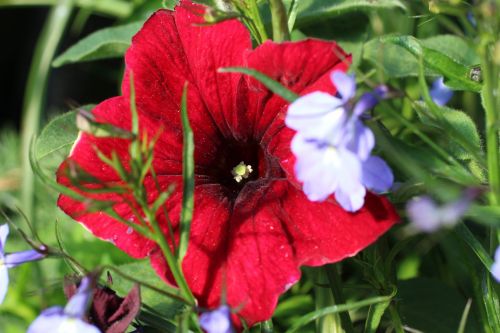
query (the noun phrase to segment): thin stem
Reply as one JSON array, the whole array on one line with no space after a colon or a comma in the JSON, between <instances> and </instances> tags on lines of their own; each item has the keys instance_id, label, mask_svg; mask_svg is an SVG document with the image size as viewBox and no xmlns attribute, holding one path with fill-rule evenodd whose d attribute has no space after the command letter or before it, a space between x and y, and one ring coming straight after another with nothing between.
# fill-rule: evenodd
<instances>
[{"instance_id":1,"label":"thin stem","mask_svg":"<svg viewBox=\"0 0 500 333\"><path fill-rule=\"evenodd\" d=\"M288 26L288 19L285 6L281 0L269 0L271 13L272 17L273 39L275 42L279 42L286 41L290 40L290 34Z\"/></svg>"},{"instance_id":2,"label":"thin stem","mask_svg":"<svg viewBox=\"0 0 500 333\"><path fill-rule=\"evenodd\" d=\"M345 304L345 299L342 292L341 285L340 287L341 281L337 265L330 264L325 266L325 269L334 301L337 304ZM339 316L341 320L342 328L348 333L354 332L354 330L352 322L348 312L348 311L339 313Z\"/></svg>"},{"instance_id":3,"label":"thin stem","mask_svg":"<svg viewBox=\"0 0 500 333\"><path fill-rule=\"evenodd\" d=\"M391 317L392 323L396 333L404 333L403 325L400 317L395 305L393 304L392 303L389 307L389 312Z\"/></svg>"},{"instance_id":4,"label":"thin stem","mask_svg":"<svg viewBox=\"0 0 500 333\"><path fill-rule=\"evenodd\" d=\"M33 221L35 182L34 174L31 168L29 157L30 153L31 139L39 130L41 114L43 110L43 106L50 68L56 50L67 26L73 7L73 0L60 0L54 2L56 5L51 10L36 45L26 87L26 92L24 98L21 132L21 151L22 155L21 168L22 173L21 196L21 206L29 221Z\"/></svg>"},{"instance_id":5,"label":"thin stem","mask_svg":"<svg viewBox=\"0 0 500 333\"><path fill-rule=\"evenodd\" d=\"M274 331L273 324L271 319L262 322L261 327L261 333L273 333Z\"/></svg>"},{"instance_id":6,"label":"thin stem","mask_svg":"<svg viewBox=\"0 0 500 333\"><path fill-rule=\"evenodd\" d=\"M483 102L486 118L486 141L488 173L488 177L491 190L489 197L490 204L495 206L499 204L500 196L500 180L498 134L498 126L497 111L495 108L495 99L494 92L495 88L494 79L494 71L495 67L492 63L489 47L485 47L485 50L481 53L482 67L482 71L484 78L484 84L482 92Z\"/></svg>"},{"instance_id":7,"label":"thin stem","mask_svg":"<svg viewBox=\"0 0 500 333\"><path fill-rule=\"evenodd\" d=\"M248 0L247 3L249 8L248 13L250 16L254 24L259 35L260 43L260 44L267 40L268 36L266 30L259 12L258 6L256 0Z\"/></svg>"},{"instance_id":8,"label":"thin stem","mask_svg":"<svg viewBox=\"0 0 500 333\"><path fill-rule=\"evenodd\" d=\"M155 240L160 247L175 280L182 294L188 301L191 305L195 305L196 303L194 296L191 291L182 273L181 265L176 259L168 244L158 223L153 213L149 211L146 211L146 216L151 223L154 231L155 236Z\"/></svg>"},{"instance_id":9,"label":"thin stem","mask_svg":"<svg viewBox=\"0 0 500 333\"><path fill-rule=\"evenodd\" d=\"M138 284L158 293L163 295L177 300L188 305L192 305L187 300L175 293L175 291L168 291L149 284L139 279L137 279L123 272L119 269L111 265L104 265L100 267L103 271L107 269L117 274L125 279Z\"/></svg>"},{"instance_id":10,"label":"thin stem","mask_svg":"<svg viewBox=\"0 0 500 333\"><path fill-rule=\"evenodd\" d=\"M108 0L104 1L100 0L76 0L75 5L80 8L94 12L119 18L126 18L133 12L133 3L119 0ZM61 1L57 0L0 0L0 7L15 6L52 6L56 5Z\"/></svg>"}]
</instances>

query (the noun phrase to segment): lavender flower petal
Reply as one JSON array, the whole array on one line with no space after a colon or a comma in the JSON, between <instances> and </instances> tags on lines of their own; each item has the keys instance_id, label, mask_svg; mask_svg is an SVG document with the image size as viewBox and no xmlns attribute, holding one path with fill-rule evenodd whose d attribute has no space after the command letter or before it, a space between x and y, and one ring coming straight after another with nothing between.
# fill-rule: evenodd
<instances>
[{"instance_id":1,"label":"lavender flower petal","mask_svg":"<svg viewBox=\"0 0 500 333\"><path fill-rule=\"evenodd\" d=\"M471 201L471 199L463 197L458 200L443 206L441 209L441 222L443 226L451 226L455 225L466 212L469 208Z\"/></svg>"},{"instance_id":2,"label":"lavender flower petal","mask_svg":"<svg viewBox=\"0 0 500 333\"><path fill-rule=\"evenodd\" d=\"M372 131L368 127L364 126L362 122L358 120L356 120L353 125L353 129L351 129L350 133L348 133L343 137L347 141L346 145L348 149L358 156L362 160L366 160L370 155L373 148L375 144L375 138Z\"/></svg>"},{"instance_id":3,"label":"lavender flower petal","mask_svg":"<svg viewBox=\"0 0 500 333\"><path fill-rule=\"evenodd\" d=\"M433 101L438 105L442 106L446 105L453 95L453 91L444 84L444 82L443 77L439 77L439 78L435 80L429 93Z\"/></svg>"},{"instance_id":4,"label":"lavender flower petal","mask_svg":"<svg viewBox=\"0 0 500 333\"><path fill-rule=\"evenodd\" d=\"M324 92L314 92L299 98L289 106L285 122L288 127L310 136L314 134L314 137L323 136L341 124L344 120L344 114L338 108L344 103L339 99Z\"/></svg>"},{"instance_id":5,"label":"lavender flower petal","mask_svg":"<svg viewBox=\"0 0 500 333\"><path fill-rule=\"evenodd\" d=\"M66 315L61 307L52 307L42 312L29 327L27 333L42 333L51 332L86 333L100 333L99 329L94 326L84 322L83 320Z\"/></svg>"},{"instance_id":6,"label":"lavender flower petal","mask_svg":"<svg viewBox=\"0 0 500 333\"><path fill-rule=\"evenodd\" d=\"M84 277L81 282L76 294L71 297L64 309L64 313L69 316L77 318L84 318L86 312L92 295L91 281L89 277Z\"/></svg>"},{"instance_id":7,"label":"lavender flower petal","mask_svg":"<svg viewBox=\"0 0 500 333\"><path fill-rule=\"evenodd\" d=\"M208 333L229 333L233 332L231 327L230 310L228 306L224 305L213 311L201 314L200 319L200 324L203 329Z\"/></svg>"},{"instance_id":8,"label":"lavender flower petal","mask_svg":"<svg viewBox=\"0 0 500 333\"><path fill-rule=\"evenodd\" d=\"M27 251L23 251L9 254L5 256L5 265L9 268L15 267L19 265L27 262L34 261L42 259L45 255L36 251L37 250L25 250Z\"/></svg>"},{"instance_id":9,"label":"lavender flower petal","mask_svg":"<svg viewBox=\"0 0 500 333\"><path fill-rule=\"evenodd\" d=\"M368 93L363 94L359 100L354 107L353 112L354 116L360 117L362 114L371 109L378 103L378 99L376 95L375 94L371 92L366 92Z\"/></svg>"},{"instance_id":10,"label":"lavender flower petal","mask_svg":"<svg viewBox=\"0 0 500 333\"><path fill-rule=\"evenodd\" d=\"M8 274L8 270L6 266L0 263L0 304L2 304L4 300L8 290L9 280Z\"/></svg>"},{"instance_id":11,"label":"lavender flower petal","mask_svg":"<svg viewBox=\"0 0 500 333\"><path fill-rule=\"evenodd\" d=\"M337 175L335 171L340 165L341 161L336 150L326 144L322 145L320 142L306 139L298 132L292 140L292 150L297 158L295 166L295 173L299 181L303 182L303 190L310 201L323 201L334 192L337 186Z\"/></svg>"},{"instance_id":12,"label":"lavender flower petal","mask_svg":"<svg viewBox=\"0 0 500 333\"><path fill-rule=\"evenodd\" d=\"M365 188L361 183L361 163L356 155L347 150L340 150L340 156L341 166L335 170L337 175L339 184L337 189L335 192L335 198L340 205L347 211L354 212L360 209L363 205L366 192Z\"/></svg>"},{"instance_id":13,"label":"lavender flower petal","mask_svg":"<svg viewBox=\"0 0 500 333\"><path fill-rule=\"evenodd\" d=\"M355 79L353 75L348 75L341 71L334 71L331 75L331 79L338 91L341 97L342 101L346 102L355 96L356 90L356 84Z\"/></svg>"},{"instance_id":14,"label":"lavender flower petal","mask_svg":"<svg viewBox=\"0 0 500 333\"><path fill-rule=\"evenodd\" d=\"M415 198L407 203L406 210L407 214L411 221L413 226L417 229L426 232L432 232L436 230L440 227L440 215L439 208L433 200L430 197L425 196L421 197Z\"/></svg>"},{"instance_id":15,"label":"lavender flower petal","mask_svg":"<svg viewBox=\"0 0 500 333\"><path fill-rule=\"evenodd\" d=\"M8 224L5 224L0 226L0 258L2 258L4 253L4 249L9 232L9 228Z\"/></svg>"},{"instance_id":16,"label":"lavender flower petal","mask_svg":"<svg viewBox=\"0 0 500 333\"><path fill-rule=\"evenodd\" d=\"M491 268L491 272L493 276L498 283L500 283L500 246L496 249L494 257L494 262Z\"/></svg>"},{"instance_id":17,"label":"lavender flower petal","mask_svg":"<svg viewBox=\"0 0 500 333\"><path fill-rule=\"evenodd\" d=\"M391 188L394 178L392 171L385 161L379 157L375 156L370 156L367 160L363 162L362 169L362 182L365 187L378 193L384 192Z\"/></svg>"}]
</instances>

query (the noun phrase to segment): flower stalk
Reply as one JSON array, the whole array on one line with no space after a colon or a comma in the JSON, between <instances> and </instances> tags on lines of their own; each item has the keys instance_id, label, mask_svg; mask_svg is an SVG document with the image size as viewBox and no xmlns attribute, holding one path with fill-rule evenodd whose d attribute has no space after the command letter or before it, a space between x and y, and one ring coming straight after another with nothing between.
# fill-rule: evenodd
<instances>
[{"instance_id":1,"label":"flower stalk","mask_svg":"<svg viewBox=\"0 0 500 333\"><path fill-rule=\"evenodd\" d=\"M281 42L290 40L290 34L288 26L288 18L285 6L281 0L269 0L270 8L272 17L273 37L274 42Z\"/></svg>"}]
</instances>

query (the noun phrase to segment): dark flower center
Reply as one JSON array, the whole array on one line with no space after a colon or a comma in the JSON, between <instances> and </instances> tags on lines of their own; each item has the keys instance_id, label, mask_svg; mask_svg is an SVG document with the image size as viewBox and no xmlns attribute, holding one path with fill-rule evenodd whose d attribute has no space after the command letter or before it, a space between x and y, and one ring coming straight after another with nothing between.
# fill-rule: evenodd
<instances>
[{"instance_id":1,"label":"dark flower center","mask_svg":"<svg viewBox=\"0 0 500 333\"><path fill-rule=\"evenodd\" d=\"M215 162L208 175L212 182L218 183L226 188L229 197L235 199L246 184L268 178L283 177L283 172L278 161L275 157L267 153L259 143L255 141L241 142L239 141L229 140L217 150Z\"/></svg>"}]
</instances>

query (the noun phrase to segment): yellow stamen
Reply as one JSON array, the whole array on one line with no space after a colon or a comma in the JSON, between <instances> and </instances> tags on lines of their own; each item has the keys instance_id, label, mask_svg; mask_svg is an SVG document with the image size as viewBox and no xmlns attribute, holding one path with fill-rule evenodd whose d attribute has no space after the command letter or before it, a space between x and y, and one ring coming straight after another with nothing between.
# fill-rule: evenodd
<instances>
[{"instance_id":1,"label":"yellow stamen","mask_svg":"<svg viewBox=\"0 0 500 333\"><path fill-rule=\"evenodd\" d=\"M232 169L231 173L236 182L240 183L243 179L247 179L250 175L253 170L251 165L247 165L242 161L236 166Z\"/></svg>"}]
</instances>

